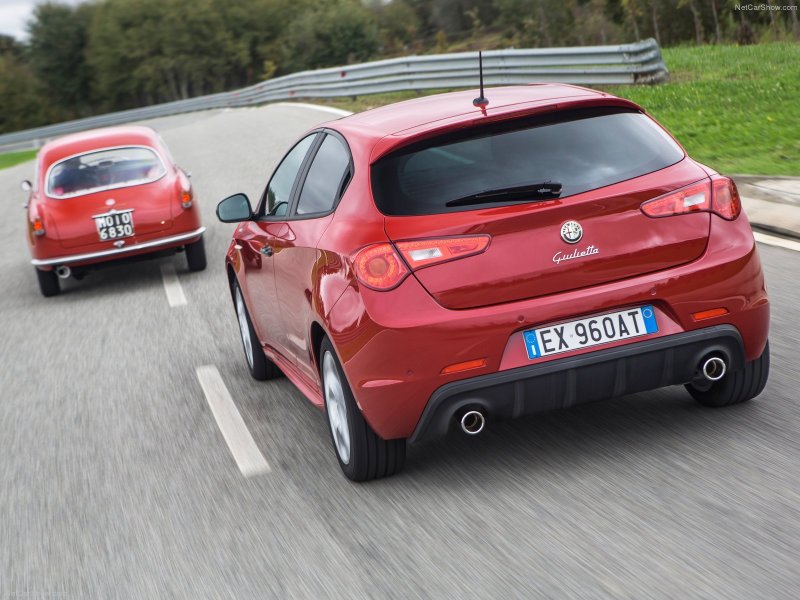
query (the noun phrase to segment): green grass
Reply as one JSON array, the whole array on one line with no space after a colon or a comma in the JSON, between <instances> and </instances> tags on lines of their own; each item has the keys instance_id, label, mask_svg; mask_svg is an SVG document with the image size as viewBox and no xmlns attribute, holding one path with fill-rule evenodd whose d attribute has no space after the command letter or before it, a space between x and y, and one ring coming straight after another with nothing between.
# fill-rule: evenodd
<instances>
[{"instance_id":1,"label":"green grass","mask_svg":"<svg viewBox=\"0 0 800 600\"><path fill-rule=\"evenodd\" d=\"M800 44L775 43L750 46L712 46L671 48L663 51L664 60L670 72L670 83L654 86L617 86L602 88L611 93L630 99L641 105L675 135L692 157L722 172L732 174L787 175L800 176ZM415 92L403 92L329 101L332 105L351 110L358 111L418 96Z\"/></svg>"},{"instance_id":2,"label":"green grass","mask_svg":"<svg viewBox=\"0 0 800 600\"><path fill-rule=\"evenodd\" d=\"M722 172L733 174L800 175L800 44L776 43L751 46L713 46L672 48L663 51L664 60L671 74L670 83L657 86L616 86L606 91L636 101L673 133L692 157Z\"/></svg>"},{"instance_id":3,"label":"green grass","mask_svg":"<svg viewBox=\"0 0 800 600\"><path fill-rule=\"evenodd\" d=\"M26 151L21 151L5 153L0 154L0 169L6 168L34 159L37 153L37 150L24 150Z\"/></svg>"}]
</instances>

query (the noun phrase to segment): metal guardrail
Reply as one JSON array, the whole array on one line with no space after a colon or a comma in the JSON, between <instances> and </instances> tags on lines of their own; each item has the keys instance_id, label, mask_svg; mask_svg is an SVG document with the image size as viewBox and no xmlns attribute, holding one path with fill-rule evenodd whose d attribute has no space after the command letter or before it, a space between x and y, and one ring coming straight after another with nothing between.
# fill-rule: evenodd
<instances>
[{"instance_id":1,"label":"metal guardrail","mask_svg":"<svg viewBox=\"0 0 800 600\"><path fill-rule=\"evenodd\" d=\"M0 148L37 146L48 139L83 130L202 110L249 106L280 100L342 97L411 90L464 88L477 87L477 57L475 52L402 57L360 64L296 73L268 80L242 89L107 114L0 135ZM569 83L591 85L658 83L667 80L668 73L655 40L649 39L632 44L609 46L494 50L483 53L485 82L487 86L544 82Z\"/></svg>"}]
</instances>

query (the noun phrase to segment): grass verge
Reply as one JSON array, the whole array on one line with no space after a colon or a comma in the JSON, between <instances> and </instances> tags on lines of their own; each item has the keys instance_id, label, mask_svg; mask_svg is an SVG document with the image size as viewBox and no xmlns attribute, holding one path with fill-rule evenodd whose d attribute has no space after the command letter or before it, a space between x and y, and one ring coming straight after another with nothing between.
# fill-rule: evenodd
<instances>
[{"instance_id":1,"label":"grass verge","mask_svg":"<svg viewBox=\"0 0 800 600\"><path fill-rule=\"evenodd\" d=\"M26 151L9 152L0 154L0 169L6 168L34 159L37 153L37 150L24 150Z\"/></svg>"}]
</instances>

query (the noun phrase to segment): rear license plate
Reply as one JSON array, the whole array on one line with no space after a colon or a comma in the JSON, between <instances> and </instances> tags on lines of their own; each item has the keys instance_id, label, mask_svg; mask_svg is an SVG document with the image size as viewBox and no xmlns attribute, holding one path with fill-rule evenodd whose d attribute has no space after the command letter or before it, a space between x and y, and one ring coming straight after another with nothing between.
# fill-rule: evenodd
<instances>
[{"instance_id":1,"label":"rear license plate","mask_svg":"<svg viewBox=\"0 0 800 600\"><path fill-rule=\"evenodd\" d=\"M133 208L125 211L116 211L93 216L100 241L105 241L134 236Z\"/></svg>"},{"instance_id":2,"label":"rear license plate","mask_svg":"<svg viewBox=\"0 0 800 600\"><path fill-rule=\"evenodd\" d=\"M528 356L531 360L555 354L599 345L615 341L652 334L658 331L654 310L650 304L638 308L634 308L526 331L523 335Z\"/></svg>"}]
</instances>

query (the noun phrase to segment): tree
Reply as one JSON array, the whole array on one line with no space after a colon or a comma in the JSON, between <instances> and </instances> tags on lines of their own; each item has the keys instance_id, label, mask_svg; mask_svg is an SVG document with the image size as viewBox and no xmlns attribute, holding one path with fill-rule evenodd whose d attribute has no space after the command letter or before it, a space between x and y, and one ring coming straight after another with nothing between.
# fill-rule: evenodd
<instances>
[{"instance_id":1,"label":"tree","mask_svg":"<svg viewBox=\"0 0 800 600\"><path fill-rule=\"evenodd\" d=\"M333 0L308 10L291 24L285 38L286 53L280 71L287 72L341 65L368 60L378 50L378 28L374 14L357 0Z\"/></svg>"},{"instance_id":2,"label":"tree","mask_svg":"<svg viewBox=\"0 0 800 600\"><path fill-rule=\"evenodd\" d=\"M95 7L91 3L74 6L53 2L47 2L34 7L32 20L28 23L30 64L46 96L57 100L65 118L87 115L91 112L91 73L85 59L89 25Z\"/></svg>"},{"instance_id":3,"label":"tree","mask_svg":"<svg viewBox=\"0 0 800 600\"><path fill-rule=\"evenodd\" d=\"M43 123L41 96L38 92L36 79L34 74L28 65L24 63L19 55L19 50L15 43L11 42L7 36L1 36L0 41L0 83L0 132L9 132L36 126Z\"/></svg>"},{"instance_id":4,"label":"tree","mask_svg":"<svg viewBox=\"0 0 800 600\"><path fill-rule=\"evenodd\" d=\"M695 42L699 45L703 43L705 35L701 16L696 0L679 0L677 7L681 9L687 6L692 15L693 19L695 34Z\"/></svg>"},{"instance_id":5,"label":"tree","mask_svg":"<svg viewBox=\"0 0 800 600\"><path fill-rule=\"evenodd\" d=\"M314 0L238 0L234 2L227 0L214 0L214 8L219 12L225 28L230 34L240 60L231 65L226 77L226 87L240 87L271 76L275 70L282 55L283 36L293 20L303 14L312 4Z\"/></svg>"},{"instance_id":6,"label":"tree","mask_svg":"<svg viewBox=\"0 0 800 600\"><path fill-rule=\"evenodd\" d=\"M121 108L174 100L220 91L231 85L243 83L231 75L245 72L252 59L247 44L236 40L226 25L214 0L107 0L96 5L86 58L94 71L96 92L107 108Z\"/></svg>"},{"instance_id":7,"label":"tree","mask_svg":"<svg viewBox=\"0 0 800 600\"><path fill-rule=\"evenodd\" d=\"M636 41L642 40L641 39L640 31L638 23L638 19L641 14L641 9L638 0L621 0L621 3L627 14L630 20Z\"/></svg>"},{"instance_id":8,"label":"tree","mask_svg":"<svg viewBox=\"0 0 800 600\"><path fill-rule=\"evenodd\" d=\"M376 15L381 38L384 49L391 52L407 48L416 40L421 29L421 23L418 15L410 5L403 0L394 0L386 4L379 2L371 7Z\"/></svg>"}]
</instances>

